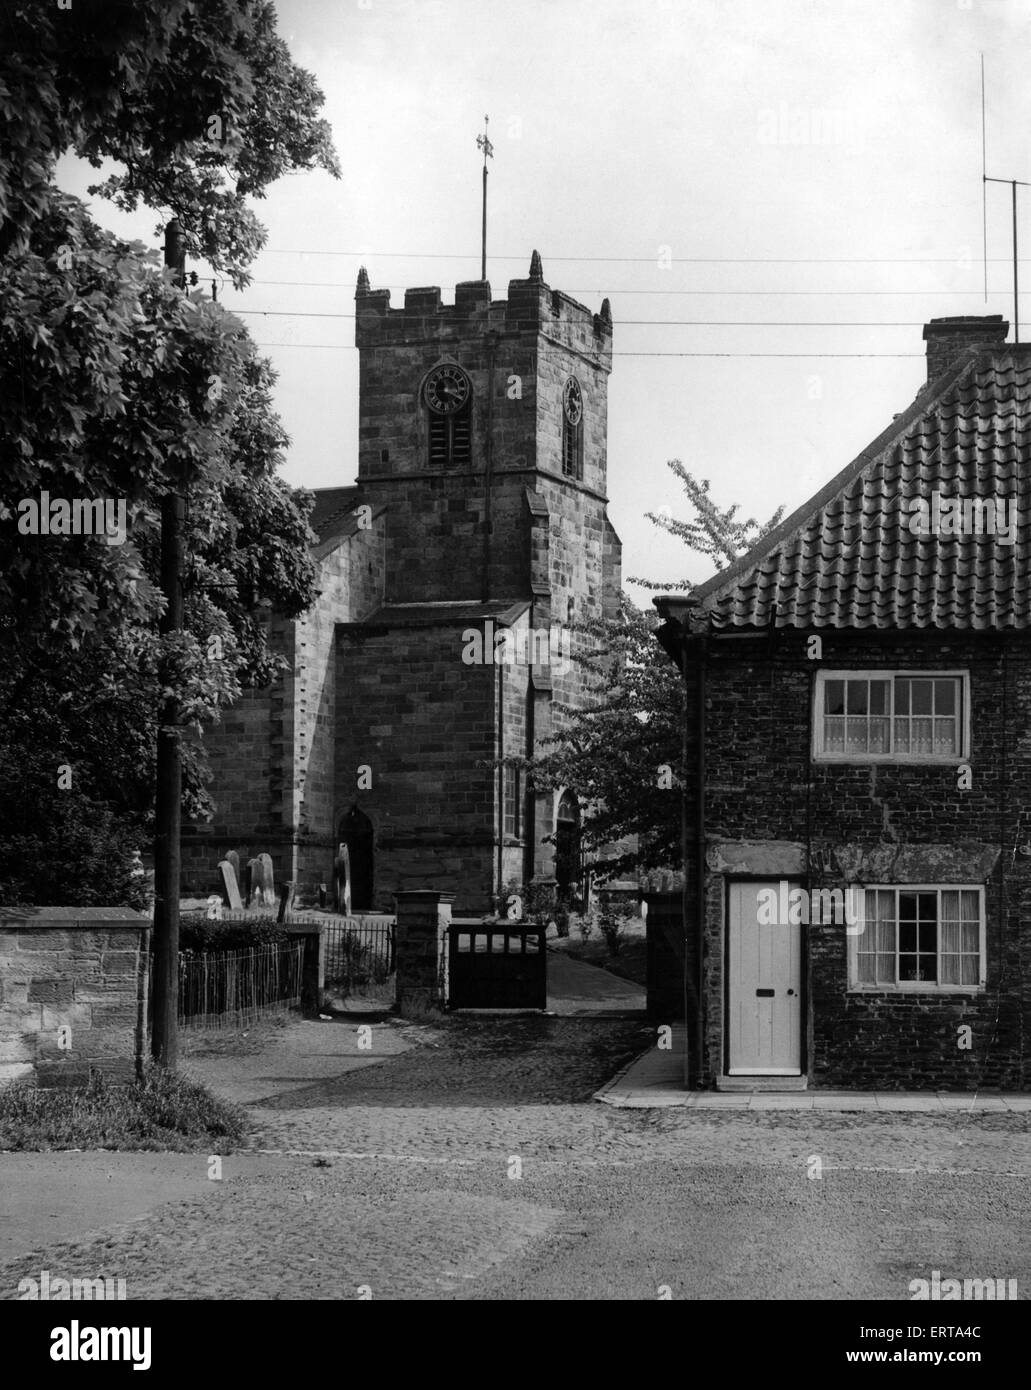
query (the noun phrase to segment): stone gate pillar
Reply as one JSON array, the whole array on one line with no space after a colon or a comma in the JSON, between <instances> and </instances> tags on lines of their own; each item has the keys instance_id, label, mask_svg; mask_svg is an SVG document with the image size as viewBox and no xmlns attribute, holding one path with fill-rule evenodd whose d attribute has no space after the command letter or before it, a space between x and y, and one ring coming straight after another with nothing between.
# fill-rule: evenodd
<instances>
[{"instance_id":1,"label":"stone gate pillar","mask_svg":"<svg viewBox=\"0 0 1031 1390\"><path fill-rule=\"evenodd\" d=\"M396 893L397 922L396 939L396 1002L399 1013L435 1008L442 1009L446 1006L444 978L446 964L447 934L455 894L431 890L404 890Z\"/></svg>"}]
</instances>

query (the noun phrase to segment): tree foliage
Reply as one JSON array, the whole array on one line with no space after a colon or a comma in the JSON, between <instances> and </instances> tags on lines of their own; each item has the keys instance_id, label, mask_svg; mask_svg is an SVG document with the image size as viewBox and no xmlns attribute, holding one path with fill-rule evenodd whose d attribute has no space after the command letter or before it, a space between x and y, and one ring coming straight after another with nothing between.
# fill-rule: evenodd
<instances>
[{"instance_id":1,"label":"tree foliage","mask_svg":"<svg viewBox=\"0 0 1031 1390\"><path fill-rule=\"evenodd\" d=\"M155 253L111 235L54 182L54 161L65 150L123 166L103 188L124 205L175 209L190 245L240 282L264 235L244 201L288 168L336 167L312 78L293 66L274 30L274 9L258 0L172 0L166 4L76 1L71 10L17 0L0 12L0 451L0 749L5 773L0 806L0 898L77 881L80 903L115 882L141 838L150 799L157 710L166 694L175 694L184 726L212 719L248 685L267 685L280 665L269 647L264 610L299 615L315 597L308 494L291 491L276 474L288 441L272 408L273 375L239 320L200 293L186 294L172 282ZM124 503L127 529L122 545L93 534L32 534L22 525L24 501L50 498ZM161 502L174 489L186 498L185 627L164 638L157 629L164 601L158 586ZM205 771L195 745L184 742L186 814L205 814ZM230 135L219 144L206 139L206 113L220 114ZM57 765L72 767L71 787L55 791Z\"/></svg>"},{"instance_id":2,"label":"tree foliage","mask_svg":"<svg viewBox=\"0 0 1031 1390\"><path fill-rule=\"evenodd\" d=\"M712 500L709 479L696 480L679 459L667 460L667 466L682 485L688 502L694 512L694 518L680 520L670 515L649 512L645 515L657 526L683 541L688 549L713 561L717 571L724 569L772 530L782 518L785 509L781 506L766 523L760 525L754 518L738 520L739 503L724 509ZM657 584L647 580L631 578L629 582L638 583L657 590L683 589L689 591L692 586L687 580L669 584Z\"/></svg>"},{"instance_id":3,"label":"tree foliage","mask_svg":"<svg viewBox=\"0 0 1031 1390\"><path fill-rule=\"evenodd\" d=\"M582 807L581 835L586 860L603 879L639 870L680 864L681 795L684 784L683 752L684 684L679 671L660 650L654 635L659 615L640 609L624 592L619 618L580 624L575 653L589 694L585 709L567 713L564 724L544 754L524 761L537 790L567 788L576 792ZM722 509L711 497L709 480L697 480L676 458L667 464L683 487L692 512L687 521L656 513L647 514L656 525L683 540L688 549L715 561L718 570L725 567L775 527L783 515L782 507L765 524L737 518L738 506ZM629 581L656 590L691 591L689 580L663 584L635 577Z\"/></svg>"},{"instance_id":4,"label":"tree foliage","mask_svg":"<svg viewBox=\"0 0 1031 1390\"><path fill-rule=\"evenodd\" d=\"M327 124L318 114L324 99L311 74L293 64L276 28L275 6L265 0L80 0L64 11L51 0L7 0L0 15L0 254L30 237L34 222L49 210L54 156L70 149L99 168L105 159L117 161L119 169L94 187L130 211L142 205L180 218L187 252L228 273L238 287L250 282L246 267L264 243L265 231L246 202L289 171L318 168L340 175Z\"/></svg>"}]
</instances>

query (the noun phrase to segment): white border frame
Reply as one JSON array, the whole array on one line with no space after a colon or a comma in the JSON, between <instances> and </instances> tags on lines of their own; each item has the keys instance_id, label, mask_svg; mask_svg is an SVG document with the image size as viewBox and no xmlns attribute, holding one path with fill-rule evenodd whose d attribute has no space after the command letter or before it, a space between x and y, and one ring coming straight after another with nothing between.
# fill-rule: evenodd
<instances>
[{"instance_id":1,"label":"white border frame","mask_svg":"<svg viewBox=\"0 0 1031 1390\"><path fill-rule=\"evenodd\" d=\"M980 993L985 991L987 970L986 940L985 889L984 884L941 882L937 883L889 883L849 884L850 888L861 887L864 895L863 904L864 932L848 936L847 971L847 991L851 994L913 994L928 993L941 995ZM886 984L859 983L857 979L859 944L865 932L865 894L869 891L918 892L973 891L978 893L979 915L979 978L977 984L943 984L925 981L909 981ZM939 930L937 952L937 970L940 975L941 955L941 936ZM896 961L898 954L898 941L896 936Z\"/></svg>"},{"instance_id":2,"label":"white border frame","mask_svg":"<svg viewBox=\"0 0 1031 1390\"><path fill-rule=\"evenodd\" d=\"M811 759L815 762L830 764L865 764L874 763L948 766L962 764L970 759L971 736L970 678L967 670L892 668L818 670L814 687L812 719ZM824 688L828 680L894 679L896 676L923 679L954 679L960 682L961 707L959 724L960 734L960 752L947 755L903 753L829 753L822 750L824 707ZM893 723L890 732L894 737Z\"/></svg>"}]
</instances>

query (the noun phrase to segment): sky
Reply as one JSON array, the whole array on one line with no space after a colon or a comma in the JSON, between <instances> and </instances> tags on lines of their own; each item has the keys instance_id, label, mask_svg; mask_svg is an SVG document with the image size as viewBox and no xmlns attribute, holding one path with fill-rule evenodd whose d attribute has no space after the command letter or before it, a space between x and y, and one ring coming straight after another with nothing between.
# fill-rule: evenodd
<instances>
[{"instance_id":1,"label":"sky","mask_svg":"<svg viewBox=\"0 0 1031 1390\"><path fill-rule=\"evenodd\" d=\"M439 285L450 302L455 282L480 278L481 156L475 142L489 113L488 278L497 301L540 250L546 281L596 310L608 296L614 321L614 362L609 384L608 512L623 542L624 578L704 581L714 566L646 519L648 510L686 518L689 510L668 459L709 480L716 501L764 522L782 503L790 512L818 490L910 403L926 376L922 324L947 314L1013 313L1010 189L987 184L988 298L984 296L981 59L985 55L987 174L1031 181L1030 0L309 0L278 0L279 27L296 62L316 75L343 173L305 172L282 179L255 208L269 232L246 292L222 284L218 298L241 316L280 374L275 403L292 440L284 475L295 485L326 487L353 483L357 466L357 375L352 296L359 266L401 306L406 286ZM160 248L154 212L126 215L92 197L97 221ZM58 180L81 197L100 174L64 157ZM1031 242L1031 188L1017 190L1021 244ZM647 605L650 590L630 585L632 597Z\"/></svg>"}]
</instances>

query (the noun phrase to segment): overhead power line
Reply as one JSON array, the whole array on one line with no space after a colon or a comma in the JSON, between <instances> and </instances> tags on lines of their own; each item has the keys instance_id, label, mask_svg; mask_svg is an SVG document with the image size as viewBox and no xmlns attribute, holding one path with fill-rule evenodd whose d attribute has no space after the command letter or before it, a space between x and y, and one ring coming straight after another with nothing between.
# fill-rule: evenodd
<instances>
[{"instance_id":1,"label":"overhead power line","mask_svg":"<svg viewBox=\"0 0 1031 1390\"><path fill-rule=\"evenodd\" d=\"M956 264L963 258L953 255L940 257L663 257L663 264ZM445 260L465 262L476 258L462 253L443 253L328 250L308 250L265 247L262 252L272 254L338 256L374 259ZM565 263L656 264L659 258L655 255L644 257L612 256L560 256L544 253L543 259L550 262ZM491 255L493 261L524 262L528 258L524 255ZM988 260L1008 265L1012 263L1012 257L999 257Z\"/></svg>"},{"instance_id":2,"label":"overhead power line","mask_svg":"<svg viewBox=\"0 0 1031 1390\"><path fill-rule=\"evenodd\" d=\"M915 358L925 359L924 353L845 352L836 353L774 352L682 352L660 351L624 351L614 350L613 355L623 357L703 357L707 358L738 357L825 358Z\"/></svg>"},{"instance_id":3,"label":"overhead power line","mask_svg":"<svg viewBox=\"0 0 1031 1390\"><path fill-rule=\"evenodd\" d=\"M808 359L843 358L925 358L923 353L848 352L841 353L799 352L708 352L626 351L614 350L613 357L678 358L785 358ZM307 343L259 342L255 345L264 348L292 348L358 351L355 346L346 344L321 344Z\"/></svg>"},{"instance_id":4,"label":"overhead power line","mask_svg":"<svg viewBox=\"0 0 1031 1390\"><path fill-rule=\"evenodd\" d=\"M641 320L619 318L616 326L734 326L816 327L825 328L852 327L875 328L891 327L904 328L923 328L924 320L904 321L784 321L762 320ZM329 318L353 320L357 317L352 313L259 310L234 308L231 312L246 315Z\"/></svg>"},{"instance_id":5,"label":"overhead power line","mask_svg":"<svg viewBox=\"0 0 1031 1390\"><path fill-rule=\"evenodd\" d=\"M971 290L938 290L934 289L905 291L897 290L777 290L683 289L620 289L591 287L567 290L563 292L572 295L598 295L602 296L627 295L690 296L698 295L723 296L845 297L852 296L876 297L909 295L927 299L946 295L970 297ZM325 282L265 280L252 280L251 285L267 285L301 287L338 288L354 292L354 285L350 282ZM989 294L1010 295L1011 287L1001 290L990 290ZM402 292L407 287L399 285L378 287Z\"/></svg>"}]
</instances>

